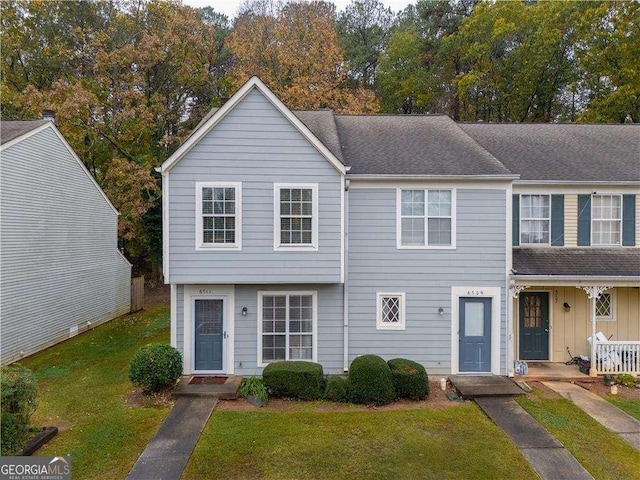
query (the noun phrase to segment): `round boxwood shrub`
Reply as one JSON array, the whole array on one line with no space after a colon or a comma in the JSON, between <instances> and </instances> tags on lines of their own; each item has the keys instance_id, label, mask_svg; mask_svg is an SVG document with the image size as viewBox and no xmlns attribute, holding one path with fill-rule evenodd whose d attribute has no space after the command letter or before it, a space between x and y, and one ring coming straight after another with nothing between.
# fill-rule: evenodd
<instances>
[{"instance_id":1,"label":"round boxwood shrub","mask_svg":"<svg viewBox=\"0 0 640 480\"><path fill-rule=\"evenodd\" d=\"M347 396L348 400L354 403L365 404L384 405L392 402L395 398L395 390L393 384L393 380L390 368L382 358L376 355L363 355L355 359L351 364L348 376Z\"/></svg>"},{"instance_id":2,"label":"round boxwood shrub","mask_svg":"<svg viewBox=\"0 0 640 480\"><path fill-rule=\"evenodd\" d=\"M424 367L419 363L403 358L396 358L387 362L392 374L396 394L398 398L406 398L416 400L422 400L428 395L429 391L428 375Z\"/></svg>"},{"instance_id":3,"label":"round boxwood shrub","mask_svg":"<svg viewBox=\"0 0 640 480\"><path fill-rule=\"evenodd\" d=\"M26 367L16 364L11 366L2 368L0 375L1 402L0 406L1 414L1 452L2 456L13 455L20 455L28 436L31 416L37 407L36 396L37 392L35 375Z\"/></svg>"},{"instance_id":4,"label":"round boxwood shrub","mask_svg":"<svg viewBox=\"0 0 640 480\"><path fill-rule=\"evenodd\" d=\"M144 394L154 393L168 387L173 386L182 373L182 357L179 351L170 345L156 343L144 346L139 349L132 358L130 362L129 378L135 386L142 387Z\"/></svg>"},{"instance_id":5,"label":"round boxwood shrub","mask_svg":"<svg viewBox=\"0 0 640 480\"><path fill-rule=\"evenodd\" d=\"M314 400L322 398L324 391L324 382L323 369L321 365L313 362L301 361L282 361L271 363L264 368L263 373L263 381L270 394L275 397L294 398L308 400Z\"/></svg>"},{"instance_id":6,"label":"round boxwood shrub","mask_svg":"<svg viewBox=\"0 0 640 480\"><path fill-rule=\"evenodd\" d=\"M340 376L335 375L329 377L326 383L325 393L324 396L325 400L337 402L345 402L347 399L347 383L346 379Z\"/></svg>"}]
</instances>

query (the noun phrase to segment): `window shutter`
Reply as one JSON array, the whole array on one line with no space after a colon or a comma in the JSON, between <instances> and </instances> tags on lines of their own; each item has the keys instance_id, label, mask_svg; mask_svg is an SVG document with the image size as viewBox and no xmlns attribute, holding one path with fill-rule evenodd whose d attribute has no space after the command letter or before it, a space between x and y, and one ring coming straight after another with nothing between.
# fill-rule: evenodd
<instances>
[{"instance_id":1,"label":"window shutter","mask_svg":"<svg viewBox=\"0 0 640 480\"><path fill-rule=\"evenodd\" d=\"M519 194L515 194L513 195L512 218L512 245L515 246L519 245L519 241L520 229L519 230L520 222Z\"/></svg>"},{"instance_id":2,"label":"window shutter","mask_svg":"<svg viewBox=\"0 0 640 480\"><path fill-rule=\"evenodd\" d=\"M635 246L636 227L635 223L636 211L636 195L623 195L622 208L622 246Z\"/></svg>"},{"instance_id":3,"label":"window shutter","mask_svg":"<svg viewBox=\"0 0 640 480\"><path fill-rule=\"evenodd\" d=\"M551 243L552 246L564 246L564 195L551 195L551 223L550 227Z\"/></svg>"},{"instance_id":4,"label":"window shutter","mask_svg":"<svg viewBox=\"0 0 640 480\"><path fill-rule=\"evenodd\" d=\"M578 195L578 233L577 246L589 246L591 242L591 195Z\"/></svg>"}]
</instances>

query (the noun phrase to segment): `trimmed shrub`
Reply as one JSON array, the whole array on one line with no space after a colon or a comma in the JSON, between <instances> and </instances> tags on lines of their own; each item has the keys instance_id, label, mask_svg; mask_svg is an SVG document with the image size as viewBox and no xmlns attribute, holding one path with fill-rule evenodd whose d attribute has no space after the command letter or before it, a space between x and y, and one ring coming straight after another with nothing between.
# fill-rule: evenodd
<instances>
[{"instance_id":1,"label":"trimmed shrub","mask_svg":"<svg viewBox=\"0 0 640 480\"><path fill-rule=\"evenodd\" d=\"M628 374L618 374L615 380L616 383L627 387L631 388L635 387L636 383L636 379L632 375Z\"/></svg>"},{"instance_id":2,"label":"trimmed shrub","mask_svg":"<svg viewBox=\"0 0 640 480\"><path fill-rule=\"evenodd\" d=\"M355 359L351 364L348 376L347 399L353 403L366 404L382 405L390 403L395 399L395 391L391 371L388 365L381 357L374 355L363 355Z\"/></svg>"},{"instance_id":3,"label":"trimmed shrub","mask_svg":"<svg viewBox=\"0 0 640 480\"><path fill-rule=\"evenodd\" d=\"M147 345L142 347L135 353L130 362L129 378L134 385L142 388L144 393L147 394L158 392L163 389L174 385L182 372L182 357L179 351L170 345L156 343Z\"/></svg>"},{"instance_id":4,"label":"trimmed shrub","mask_svg":"<svg viewBox=\"0 0 640 480\"><path fill-rule=\"evenodd\" d=\"M325 400L337 402L345 402L347 399L347 380L340 376L335 375L328 378L324 395Z\"/></svg>"},{"instance_id":5,"label":"trimmed shrub","mask_svg":"<svg viewBox=\"0 0 640 480\"><path fill-rule=\"evenodd\" d=\"M264 368L263 373L263 381L269 392L273 396L278 397L293 398L309 400L314 400L322 398L324 390L323 368L320 364L304 361L281 361L271 363Z\"/></svg>"},{"instance_id":6,"label":"trimmed shrub","mask_svg":"<svg viewBox=\"0 0 640 480\"><path fill-rule=\"evenodd\" d=\"M31 416L37 407L36 396L37 392L35 375L28 369L18 364L2 368L0 376L1 416L1 452L2 456L13 455L20 455L28 436Z\"/></svg>"},{"instance_id":7,"label":"trimmed shrub","mask_svg":"<svg viewBox=\"0 0 640 480\"><path fill-rule=\"evenodd\" d=\"M407 359L397 358L387 362L392 374L394 387L398 398L406 398L416 400L423 400L429 393L428 375L424 367L418 363Z\"/></svg>"}]
</instances>

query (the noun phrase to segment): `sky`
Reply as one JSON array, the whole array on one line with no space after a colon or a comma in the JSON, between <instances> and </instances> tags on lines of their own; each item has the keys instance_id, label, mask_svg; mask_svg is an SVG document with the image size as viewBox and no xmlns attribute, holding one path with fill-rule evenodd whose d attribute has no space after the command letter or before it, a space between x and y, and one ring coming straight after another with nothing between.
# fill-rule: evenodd
<instances>
[{"instance_id":1,"label":"sky","mask_svg":"<svg viewBox=\"0 0 640 480\"><path fill-rule=\"evenodd\" d=\"M235 17L237 11L240 4L243 3L243 0L183 0L183 4L199 8L201 7L212 6L216 12L222 13L231 18ZM381 0L384 5L391 8L395 12L402 10L409 4L415 4L417 0ZM344 9L351 1L349 0L328 0L336 5L336 9L338 12Z\"/></svg>"}]
</instances>

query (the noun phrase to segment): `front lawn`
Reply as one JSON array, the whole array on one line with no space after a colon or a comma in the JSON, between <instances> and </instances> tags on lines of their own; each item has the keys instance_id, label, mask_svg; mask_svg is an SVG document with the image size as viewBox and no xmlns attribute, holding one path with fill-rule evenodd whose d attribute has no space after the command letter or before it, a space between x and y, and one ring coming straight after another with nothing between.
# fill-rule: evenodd
<instances>
[{"instance_id":1,"label":"front lawn","mask_svg":"<svg viewBox=\"0 0 640 480\"><path fill-rule=\"evenodd\" d=\"M73 479L121 479L125 477L169 410L169 407L138 408L124 404L124 397L134 389L127 377L129 360L140 346L153 342L169 342L169 308L164 306L114 320L27 359L21 363L34 371L38 381L38 408L33 419L35 426L58 426L60 431L50 444L39 450L36 455L53 456L72 455Z\"/></svg>"},{"instance_id":2,"label":"front lawn","mask_svg":"<svg viewBox=\"0 0 640 480\"><path fill-rule=\"evenodd\" d=\"M636 399L624 398L611 395L607 395L604 400L606 400L636 419L640 421L640 399Z\"/></svg>"},{"instance_id":3,"label":"front lawn","mask_svg":"<svg viewBox=\"0 0 640 480\"><path fill-rule=\"evenodd\" d=\"M534 395L519 398L518 402L526 410L544 427L565 446L568 451L575 457L593 477L599 480L609 479L614 480L637 478L640 471L640 454L616 434L607 429L567 399L561 398L545 398L538 390L534 390Z\"/></svg>"},{"instance_id":4,"label":"front lawn","mask_svg":"<svg viewBox=\"0 0 640 480\"><path fill-rule=\"evenodd\" d=\"M248 479L430 479L490 478L511 479L535 478L536 474L502 432L472 402L453 407L396 410L344 411L312 411L308 409L286 412L240 411L216 409L204 430L183 475L182 479L221 478Z\"/></svg>"}]
</instances>

